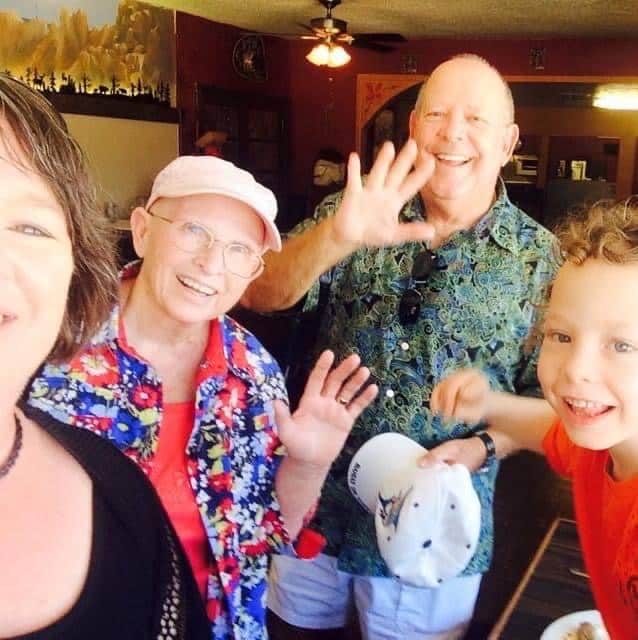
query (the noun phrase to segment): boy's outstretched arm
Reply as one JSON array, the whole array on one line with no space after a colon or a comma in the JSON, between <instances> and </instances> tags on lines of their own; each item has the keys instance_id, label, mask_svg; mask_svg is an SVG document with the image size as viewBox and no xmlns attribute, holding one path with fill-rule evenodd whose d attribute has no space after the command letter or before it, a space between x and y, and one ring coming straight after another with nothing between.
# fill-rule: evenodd
<instances>
[{"instance_id":1,"label":"boy's outstretched arm","mask_svg":"<svg viewBox=\"0 0 638 640\"><path fill-rule=\"evenodd\" d=\"M433 390L430 402L431 409L437 415L470 423L487 422L487 430L495 442L497 457L502 458L520 449L526 449L542 453L542 441L557 416L546 400L519 396L491 390L486 376L478 370L466 369L452 374L440 382ZM477 470L485 459L485 446L477 437L448 441L431 450L422 460L425 465L437 459L450 463L459 462L464 464L471 470Z\"/></svg>"}]
</instances>

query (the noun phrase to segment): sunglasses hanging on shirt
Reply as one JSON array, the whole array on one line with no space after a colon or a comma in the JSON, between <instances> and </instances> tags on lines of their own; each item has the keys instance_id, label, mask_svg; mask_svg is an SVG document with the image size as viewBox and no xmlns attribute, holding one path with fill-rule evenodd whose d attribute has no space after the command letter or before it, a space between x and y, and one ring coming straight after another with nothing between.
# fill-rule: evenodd
<instances>
[{"instance_id":1,"label":"sunglasses hanging on shirt","mask_svg":"<svg viewBox=\"0 0 638 640\"><path fill-rule=\"evenodd\" d=\"M398 313L399 319L402 325L406 326L414 324L418 319L420 314L423 297L416 287L416 285L423 284L434 269L435 254L431 250L427 249L418 254L414 260L410 276L409 287L403 294L400 299L398 309Z\"/></svg>"}]
</instances>

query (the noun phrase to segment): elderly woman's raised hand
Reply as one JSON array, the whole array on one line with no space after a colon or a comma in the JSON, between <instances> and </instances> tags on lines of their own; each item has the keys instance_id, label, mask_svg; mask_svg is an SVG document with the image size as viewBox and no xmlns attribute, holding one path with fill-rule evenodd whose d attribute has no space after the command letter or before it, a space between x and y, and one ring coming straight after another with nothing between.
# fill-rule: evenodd
<instances>
[{"instance_id":1,"label":"elderly woman's raised hand","mask_svg":"<svg viewBox=\"0 0 638 640\"><path fill-rule=\"evenodd\" d=\"M308 378L304 393L295 412L291 415L287 406L282 401L275 401L275 416L281 440L287 449L289 457L302 464L314 467L320 470L327 470L340 451L356 419L377 395L378 389L376 385L369 385L363 388L369 376L369 370L365 367L360 366L360 357L354 353L333 369L334 355L331 351L323 351Z\"/></svg>"},{"instance_id":2,"label":"elderly woman's raised hand","mask_svg":"<svg viewBox=\"0 0 638 640\"><path fill-rule=\"evenodd\" d=\"M349 245L354 249L364 246L385 246L399 244L410 241L426 241L432 239L435 231L430 224L421 221L406 223L399 222L398 215L404 204L421 189L430 178L434 170L434 157L418 149L416 143L410 139L395 158L394 145L389 142L384 143L364 184L361 177L360 159L355 152L350 155L348 163L348 177L343 199L332 221L334 236L337 242Z\"/></svg>"}]
</instances>

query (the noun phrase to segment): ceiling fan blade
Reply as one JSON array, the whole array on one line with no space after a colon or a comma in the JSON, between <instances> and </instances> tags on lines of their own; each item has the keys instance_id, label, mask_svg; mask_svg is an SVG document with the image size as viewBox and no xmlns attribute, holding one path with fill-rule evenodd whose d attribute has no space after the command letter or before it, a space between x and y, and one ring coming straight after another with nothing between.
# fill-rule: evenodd
<instances>
[{"instance_id":1,"label":"ceiling fan blade","mask_svg":"<svg viewBox=\"0 0 638 640\"><path fill-rule=\"evenodd\" d=\"M396 47L371 41L364 40L360 40L356 37L353 36L354 38L350 45L355 48L366 49L378 52L389 52L394 51Z\"/></svg>"},{"instance_id":2,"label":"ceiling fan blade","mask_svg":"<svg viewBox=\"0 0 638 640\"><path fill-rule=\"evenodd\" d=\"M315 29L308 25L303 23L295 23L296 25L297 26L306 30L313 34L315 33Z\"/></svg>"},{"instance_id":3,"label":"ceiling fan blade","mask_svg":"<svg viewBox=\"0 0 638 640\"><path fill-rule=\"evenodd\" d=\"M319 37L315 35L306 35L286 33L262 32L247 32L243 31L245 32L241 32L242 37L247 36L258 36L273 37L285 39L319 39Z\"/></svg>"},{"instance_id":4,"label":"ceiling fan blade","mask_svg":"<svg viewBox=\"0 0 638 640\"><path fill-rule=\"evenodd\" d=\"M400 34L396 33L355 33L351 34L355 39L360 40L376 41L381 42L391 42L398 43L407 42L406 38Z\"/></svg>"}]
</instances>

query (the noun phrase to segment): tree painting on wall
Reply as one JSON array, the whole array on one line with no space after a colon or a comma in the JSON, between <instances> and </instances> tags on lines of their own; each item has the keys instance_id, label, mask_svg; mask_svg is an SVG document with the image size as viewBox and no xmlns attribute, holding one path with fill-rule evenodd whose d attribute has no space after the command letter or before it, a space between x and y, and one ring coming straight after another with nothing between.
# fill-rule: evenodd
<instances>
[{"instance_id":1,"label":"tree painting on wall","mask_svg":"<svg viewBox=\"0 0 638 640\"><path fill-rule=\"evenodd\" d=\"M0 0L0 70L20 79L49 97L73 96L91 113L91 103L107 98L131 105L154 104L169 107L174 100L175 72L174 22L173 12L132 0L21 0L15 1Z\"/></svg>"}]
</instances>

